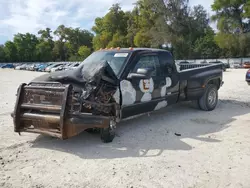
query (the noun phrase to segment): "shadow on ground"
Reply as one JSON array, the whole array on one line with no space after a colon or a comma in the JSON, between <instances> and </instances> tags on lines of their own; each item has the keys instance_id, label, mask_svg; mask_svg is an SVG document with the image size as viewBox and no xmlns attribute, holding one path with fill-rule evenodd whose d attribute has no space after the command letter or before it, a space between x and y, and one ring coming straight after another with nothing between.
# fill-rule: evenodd
<instances>
[{"instance_id":1,"label":"shadow on ground","mask_svg":"<svg viewBox=\"0 0 250 188\"><path fill-rule=\"evenodd\" d=\"M190 107L189 103L178 104L148 115L144 115L137 118L128 120L121 122L117 128L117 135L113 142L108 144L102 143L98 134L83 133L70 139L64 141L45 136L39 136L33 142L32 148L44 148L73 154L85 159L121 158L130 157L152 157L161 155L164 150L179 150L183 151L188 150L192 150L193 147L182 140L186 138L208 143L223 142L205 135L222 131L230 126L233 121L239 116L249 113L249 109L244 103L226 100L226 101L221 100L215 110L211 112L204 112ZM176 137L176 133L182 135Z\"/></svg>"}]
</instances>

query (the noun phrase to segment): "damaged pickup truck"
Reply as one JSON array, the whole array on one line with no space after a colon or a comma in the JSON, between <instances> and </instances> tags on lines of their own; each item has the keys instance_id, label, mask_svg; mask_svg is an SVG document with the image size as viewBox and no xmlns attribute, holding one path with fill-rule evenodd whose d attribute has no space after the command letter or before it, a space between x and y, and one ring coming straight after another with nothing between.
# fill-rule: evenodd
<instances>
[{"instance_id":1,"label":"damaged pickup truck","mask_svg":"<svg viewBox=\"0 0 250 188\"><path fill-rule=\"evenodd\" d=\"M223 84L222 77L223 72L222 65L204 64L200 65L190 64L177 66L170 52L164 50L143 48L129 49L119 49L103 50L97 51L93 53L86 59L81 64L77 69L45 74L33 80L29 83L24 83L20 85L17 91L17 97L14 111L12 114L14 125L14 131L20 134L20 132L28 132L48 135L62 139L67 139L76 135L84 131L99 130L102 141L106 143L112 142L115 136L115 130L117 123L126 118L154 111L182 101L195 101L199 108L205 111L210 111L215 109L218 99L218 91Z\"/></svg>"}]
</instances>

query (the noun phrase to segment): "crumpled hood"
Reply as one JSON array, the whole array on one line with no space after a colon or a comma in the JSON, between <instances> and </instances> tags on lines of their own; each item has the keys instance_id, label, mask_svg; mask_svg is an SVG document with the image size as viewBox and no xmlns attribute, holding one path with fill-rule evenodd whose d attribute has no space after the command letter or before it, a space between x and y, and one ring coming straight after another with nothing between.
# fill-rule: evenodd
<instances>
[{"instance_id":1,"label":"crumpled hood","mask_svg":"<svg viewBox=\"0 0 250 188\"><path fill-rule=\"evenodd\" d=\"M71 70L67 70L55 72L43 75L36 78L31 81L34 82L41 82L39 81L53 82L53 81L65 83L65 82L70 83L72 82L75 83L81 84L86 83L94 85L98 85L101 79L103 79L108 82L115 83L113 84L117 83L117 78L115 74L107 62L108 61L101 61L103 62L99 62L85 65L83 64L78 67L78 68Z\"/></svg>"},{"instance_id":2,"label":"crumpled hood","mask_svg":"<svg viewBox=\"0 0 250 188\"><path fill-rule=\"evenodd\" d=\"M78 67L78 68L71 70L67 70L55 72L43 75L36 78L31 81L32 82L59 82L63 84L71 84L74 86L75 90L79 90L79 89L83 91L83 98L86 99L90 94L93 91L98 87L101 81L102 80L103 80L116 86L119 84L118 79L112 69L107 62L108 61L103 61L101 62L94 62L90 64L83 64Z\"/></svg>"}]
</instances>

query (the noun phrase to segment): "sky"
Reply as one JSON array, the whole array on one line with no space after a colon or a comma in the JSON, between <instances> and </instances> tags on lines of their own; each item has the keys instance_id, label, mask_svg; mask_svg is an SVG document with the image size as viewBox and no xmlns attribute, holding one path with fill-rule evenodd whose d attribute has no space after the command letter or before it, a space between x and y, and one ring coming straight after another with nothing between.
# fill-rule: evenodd
<instances>
[{"instance_id":1,"label":"sky","mask_svg":"<svg viewBox=\"0 0 250 188\"><path fill-rule=\"evenodd\" d=\"M36 34L38 30L48 27L54 30L60 25L63 24L68 27L80 27L83 29L89 29L89 31L94 24L95 18L103 16L107 13L112 4L116 3L120 3L123 10L131 10L133 7L136 0L125 0L127 1L119 0L0 0L0 44L4 43L8 40L12 40L14 34L18 33L24 33L28 32ZM190 0L190 5L192 6L200 4L204 6L207 11L212 15L211 6L214 0Z\"/></svg>"}]
</instances>

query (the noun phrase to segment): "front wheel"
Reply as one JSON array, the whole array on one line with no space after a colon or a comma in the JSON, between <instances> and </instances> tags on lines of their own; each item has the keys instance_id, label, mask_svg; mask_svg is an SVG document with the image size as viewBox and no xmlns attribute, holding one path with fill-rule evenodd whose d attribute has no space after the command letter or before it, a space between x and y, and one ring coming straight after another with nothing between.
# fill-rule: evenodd
<instances>
[{"instance_id":1,"label":"front wheel","mask_svg":"<svg viewBox=\"0 0 250 188\"><path fill-rule=\"evenodd\" d=\"M109 124L111 125L107 128L101 128L100 130L100 134L102 142L107 143L108 143L112 142L115 136L115 124Z\"/></svg>"},{"instance_id":2,"label":"front wheel","mask_svg":"<svg viewBox=\"0 0 250 188\"><path fill-rule=\"evenodd\" d=\"M214 84L211 84L207 85L207 86L203 95L198 101L198 102L200 109L204 110L205 111L210 111L214 110L217 105L218 101L218 91L217 86L213 85Z\"/></svg>"}]
</instances>

